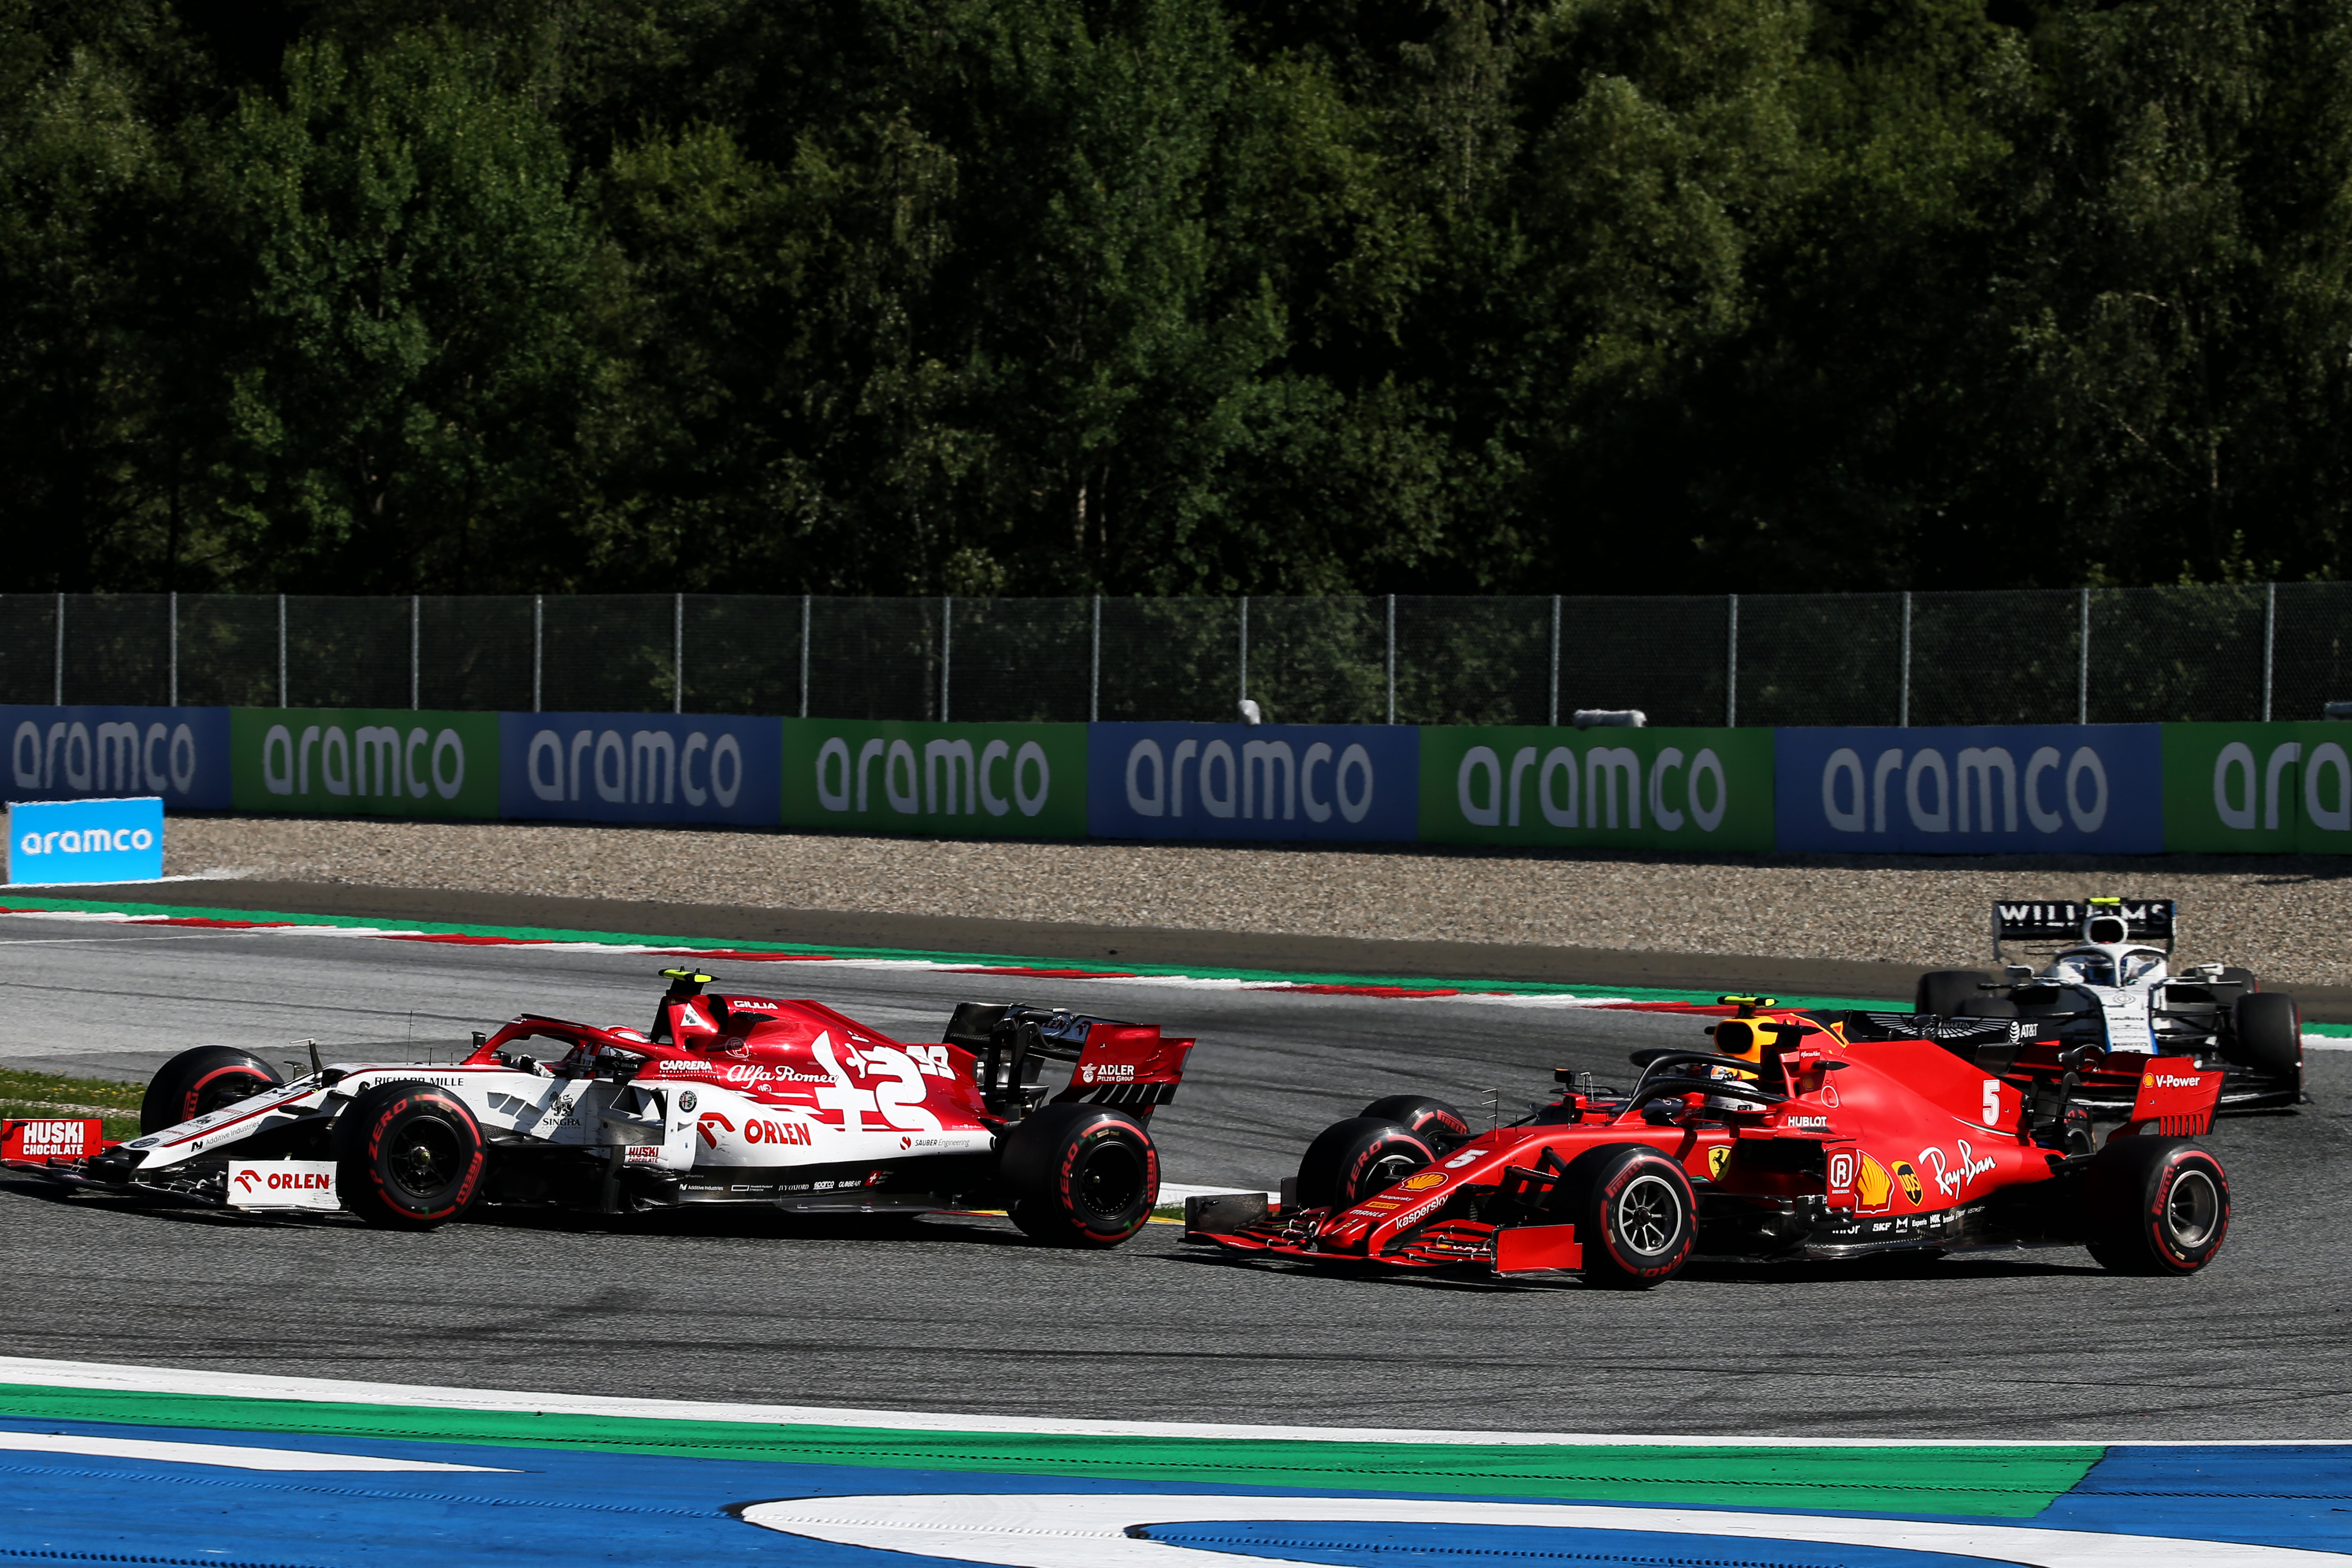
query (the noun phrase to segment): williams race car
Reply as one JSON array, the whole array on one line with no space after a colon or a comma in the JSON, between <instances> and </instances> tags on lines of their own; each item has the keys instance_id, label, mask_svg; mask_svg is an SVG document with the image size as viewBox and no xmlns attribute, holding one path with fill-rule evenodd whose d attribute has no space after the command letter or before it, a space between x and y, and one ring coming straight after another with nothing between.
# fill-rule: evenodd
<instances>
[{"instance_id":1,"label":"williams race car","mask_svg":"<svg viewBox=\"0 0 2352 1568\"><path fill-rule=\"evenodd\" d=\"M2066 1046L2095 1045L2111 1057L2184 1056L2226 1074L2221 1105L2228 1109L2295 1104L2304 1097L2300 1010L2289 994L2262 991L2251 971L2209 963L2171 973L2168 959L2179 927L2174 900L2102 898L2079 901L2004 900L1993 906L1993 952L2004 965L2000 979L1977 971L1931 972L1918 981L1914 1015L1935 1021L1915 1027L1958 1048L1969 1042L1998 1042L1996 1037L2055 1039ZM2134 1098L2130 1083L2086 1078L2078 1100L2105 1117L2124 1114ZM2041 968L2009 962L2004 944L2028 943ZM2017 1021L2015 1028L1984 1027L1981 1020Z\"/></svg>"},{"instance_id":2,"label":"williams race car","mask_svg":"<svg viewBox=\"0 0 2352 1568\"><path fill-rule=\"evenodd\" d=\"M1141 1228L1158 1198L1160 1163L1146 1123L1155 1108L1172 1100L1192 1041L1163 1038L1157 1028L1024 1005L961 1005L938 1045L902 1044L819 1003L709 992L709 974L673 969L650 1032L524 1015L485 1038L456 1066L321 1064L289 1084L258 1056L234 1047L199 1047L168 1061L145 1091L140 1138L84 1156L21 1157L5 1163L75 1186L238 1208L339 1207L377 1226L422 1230L457 1218L476 1205L558 1206L612 1215L674 1205L760 1205L798 1212L898 1213L1000 1206L1032 1237L1073 1247L1112 1247ZM1058 1093L1040 1080L1049 1061L1071 1064L1069 1084Z\"/></svg>"},{"instance_id":3,"label":"williams race car","mask_svg":"<svg viewBox=\"0 0 2352 1568\"><path fill-rule=\"evenodd\" d=\"M1789 1010L1754 997L1723 999L1709 1049L1644 1048L1632 1056L1641 1076L1629 1091L1603 1090L1563 1068L1560 1098L1517 1122L1476 1133L1443 1101L1392 1096L1324 1131L1304 1152L1291 1202L1272 1212L1200 1205L1190 1232L1237 1256L1352 1268L1468 1268L1507 1275L1577 1271L1591 1285L1641 1289L1674 1277L1695 1254L1755 1259L1842 1259L1893 1251L2045 1245L2084 1246L2113 1271L2177 1276L2201 1269L2221 1247L2231 1215L2227 1179L2217 1159L2189 1138L2208 1129L2223 1077L2181 1058L2144 1058L2132 1121L2095 1151L2073 1094L2086 1047L2038 1047L1993 1074L1920 1037L1865 1039L1866 1016Z\"/></svg>"}]
</instances>

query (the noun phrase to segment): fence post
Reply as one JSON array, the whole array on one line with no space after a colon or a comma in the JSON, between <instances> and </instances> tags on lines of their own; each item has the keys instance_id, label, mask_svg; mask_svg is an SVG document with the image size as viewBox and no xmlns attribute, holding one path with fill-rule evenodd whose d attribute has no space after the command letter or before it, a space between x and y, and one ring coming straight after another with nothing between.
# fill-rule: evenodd
<instances>
[{"instance_id":1,"label":"fence post","mask_svg":"<svg viewBox=\"0 0 2352 1568\"><path fill-rule=\"evenodd\" d=\"M1554 595L1551 601L1551 622L1549 691L1548 724L1552 727L1558 727L1559 673L1561 647L1561 595Z\"/></svg>"},{"instance_id":2,"label":"fence post","mask_svg":"<svg viewBox=\"0 0 2352 1568\"><path fill-rule=\"evenodd\" d=\"M804 593L803 596L803 613L801 633L800 682L800 717L804 720L809 717L811 623L813 595Z\"/></svg>"},{"instance_id":3,"label":"fence post","mask_svg":"<svg viewBox=\"0 0 2352 1568\"><path fill-rule=\"evenodd\" d=\"M943 724L950 721L950 698L952 611L952 595L943 595L940 655L940 721Z\"/></svg>"},{"instance_id":4,"label":"fence post","mask_svg":"<svg viewBox=\"0 0 2352 1568\"><path fill-rule=\"evenodd\" d=\"M1396 629L1395 623L1396 595L1392 593L1386 596L1386 691L1387 724L1393 725L1396 721L1395 676L1396 672Z\"/></svg>"},{"instance_id":5,"label":"fence post","mask_svg":"<svg viewBox=\"0 0 2352 1568\"><path fill-rule=\"evenodd\" d=\"M53 706L63 707L63 678L65 659L65 594L58 592L55 595L54 630L55 636Z\"/></svg>"},{"instance_id":6,"label":"fence post","mask_svg":"<svg viewBox=\"0 0 2352 1568\"><path fill-rule=\"evenodd\" d=\"M1910 710L1913 604L1911 591L1902 593L1899 720L1899 727L1908 727Z\"/></svg>"},{"instance_id":7,"label":"fence post","mask_svg":"<svg viewBox=\"0 0 2352 1568\"><path fill-rule=\"evenodd\" d=\"M173 591L169 594L168 686L169 706L176 708L179 704L177 617L177 592Z\"/></svg>"},{"instance_id":8,"label":"fence post","mask_svg":"<svg viewBox=\"0 0 2352 1568\"><path fill-rule=\"evenodd\" d=\"M412 595L411 610L411 706L413 711L421 709L420 694L421 690L421 595Z\"/></svg>"},{"instance_id":9,"label":"fence post","mask_svg":"<svg viewBox=\"0 0 2352 1568\"><path fill-rule=\"evenodd\" d=\"M1239 694L1241 700L1246 700L1249 694L1248 668L1248 616L1249 599L1247 595L1242 595L1239 600Z\"/></svg>"},{"instance_id":10,"label":"fence post","mask_svg":"<svg viewBox=\"0 0 2352 1568\"><path fill-rule=\"evenodd\" d=\"M282 710L289 707L287 595L282 593L278 595L278 656L279 699L278 707Z\"/></svg>"},{"instance_id":11,"label":"fence post","mask_svg":"<svg viewBox=\"0 0 2352 1568\"><path fill-rule=\"evenodd\" d=\"M1728 595L1727 656L1727 685L1726 728L1737 728L1737 689L1738 630L1738 595Z\"/></svg>"},{"instance_id":12,"label":"fence post","mask_svg":"<svg viewBox=\"0 0 2352 1568\"><path fill-rule=\"evenodd\" d=\"M2275 582L2266 584L2265 630L2263 693L2261 717L2263 723L2272 721L2273 669L2275 637L2276 585Z\"/></svg>"},{"instance_id":13,"label":"fence post","mask_svg":"<svg viewBox=\"0 0 2352 1568\"><path fill-rule=\"evenodd\" d=\"M1090 656L1089 710L1088 720L1090 723L1098 721L1099 673L1101 643L1101 610L1102 597L1098 593L1092 597Z\"/></svg>"},{"instance_id":14,"label":"fence post","mask_svg":"<svg viewBox=\"0 0 2352 1568\"><path fill-rule=\"evenodd\" d=\"M683 714L683 595L680 591L674 595L674 647L673 662L674 713Z\"/></svg>"},{"instance_id":15,"label":"fence post","mask_svg":"<svg viewBox=\"0 0 2352 1568\"><path fill-rule=\"evenodd\" d=\"M543 634L543 594L534 595L534 630L532 676L532 711L542 711Z\"/></svg>"},{"instance_id":16,"label":"fence post","mask_svg":"<svg viewBox=\"0 0 2352 1568\"><path fill-rule=\"evenodd\" d=\"M2078 724L2088 725L2088 699L2091 588L2084 586L2080 593L2078 650Z\"/></svg>"}]
</instances>

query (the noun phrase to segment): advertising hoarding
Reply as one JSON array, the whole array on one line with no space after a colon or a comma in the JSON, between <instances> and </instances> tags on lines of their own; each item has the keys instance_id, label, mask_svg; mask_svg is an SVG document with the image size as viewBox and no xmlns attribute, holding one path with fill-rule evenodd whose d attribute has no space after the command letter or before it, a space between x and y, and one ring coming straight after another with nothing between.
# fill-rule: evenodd
<instances>
[{"instance_id":1,"label":"advertising hoarding","mask_svg":"<svg viewBox=\"0 0 2352 1568\"><path fill-rule=\"evenodd\" d=\"M1774 842L1774 754L1771 731L1710 728L1567 728L1449 726L1423 728L1421 737L1419 837L1425 842L1669 849L1687 851L1769 851Z\"/></svg>"},{"instance_id":2,"label":"advertising hoarding","mask_svg":"<svg viewBox=\"0 0 2352 1568\"><path fill-rule=\"evenodd\" d=\"M130 798L11 803L7 819L8 881L24 884L103 883L152 880L163 876L163 802L157 796Z\"/></svg>"},{"instance_id":3,"label":"advertising hoarding","mask_svg":"<svg viewBox=\"0 0 2352 1568\"><path fill-rule=\"evenodd\" d=\"M1410 727L1365 725L1335 726L1121 722L1087 726L1087 831L1108 838L1411 841L1418 829L1419 732Z\"/></svg>"},{"instance_id":4,"label":"advertising hoarding","mask_svg":"<svg viewBox=\"0 0 2352 1568\"><path fill-rule=\"evenodd\" d=\"M229 708L205 708L0 705L0 732L9 737L9 800L41 801L154 795L174 808L222 810L232 805Z\"/></svg>"},{"instance_id":5,"label":"advertising hoarding","mask_svg":"<svg viewBox=\"0 0 2352 1568\"><path fill-rule=\"evenodd\" d=\"M495 818L499 811L499 714L425 710L240 709L232 711L230 753L233 805L239 810L310 814L429 817Z\"/></svg>"},{"instance_id":6,"label":"advertising hoarding","mask_svg":"<svg viewBox=\"0 0 2352 1568\"><path fill-rule=\"evenodd\" d=\"M1783 852L1958 854L2053 853L2150 854L2165 848L2164 795L2158 725L1780 729L1775 732L1777 847Z\"/></svg>"},{"instance_id":7,"label":"advertising hoarding","mask_svg":"<svg viewBox=\"0 0 2352 1568\"><path fill-rule=\"evenodd\" d=\"M1051 723L950 724L837 720L783 720L782 727L782 821L790 826L966 837L1082 837L1087 835L1087 725Z\"/></svg>"},{"instance_id":8,"label":"advertising hoarding","mask_svg":"<svg viewBox=\"0 0 2352 1568\"><path fill-rule=\"evenodd\" d=\"M2352 854L2352 725L2326 721L2282 721L2267 723L2174 723L2162 726L2165 847L2175 852Z\"/></svg>"},{"instance_id":9,"label":"advertising hoarding","mask_svg":"<svg viewBox=\"0 0 2352 1568\"><path fill-rule=\"evenodd\" d=\"M499 810L503 818L771 826L779 823L780 722L774 719L611 713L509 713L499 716Z\"/></svg>"}]
</instances>

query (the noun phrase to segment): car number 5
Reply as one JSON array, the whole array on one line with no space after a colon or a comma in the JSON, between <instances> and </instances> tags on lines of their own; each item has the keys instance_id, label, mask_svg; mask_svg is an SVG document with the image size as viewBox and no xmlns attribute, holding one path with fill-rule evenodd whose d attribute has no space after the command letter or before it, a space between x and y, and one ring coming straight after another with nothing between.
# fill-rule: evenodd
<instances>
[{"instance_id":1,"label":"car number 5","mask_svg":"<svg viewBox=\"0 0 2352 1568\"><path fill-rule=\"evenodd\" d=\"M1999 1081L1990 1079L1984 1081L1982 1088L1982 1124L1990 1127L1998 1126L2001 1112L2001 1087Z\"/></svg>"}]
</instances>

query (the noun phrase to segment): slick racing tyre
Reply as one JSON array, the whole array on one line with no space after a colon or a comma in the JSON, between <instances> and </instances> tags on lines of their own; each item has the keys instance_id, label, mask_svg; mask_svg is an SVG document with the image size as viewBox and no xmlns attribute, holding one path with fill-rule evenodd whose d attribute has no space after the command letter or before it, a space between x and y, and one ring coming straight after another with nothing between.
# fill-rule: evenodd
<instances>
[{"instance_id":1,"label":"slick racing tyre","mask_svg":"<svg viewBox=\"0 0 2352 1568\"><path fill-rule=\"evenodd\" d=\"M1987 996L1980 987L1992 978L1980 972L1929 972L1919 978L1915 995L1915 1013L1948 1017L1967 1016L1967 1009Z\"/></svg>"},{"instance_id":2,"label":"slick racing tyre","mask_svg":"<svg viewBox=\"0 0 2352 1568\"><path fill-rule=\"evenodd\" d=\"M283 1078L263 1059L243 1049L225 1047L202 1047L184 1051L168 1060L153 1078L143 1094L140 1115L140 1131L142 1137L198 1117L283 1083Z\"/></svg>"},{"instance_id":3,"label":"slick racing tyre","mask_svg":"<svg viewBox=\"0 0 2352 1568\"><path fill-rule=\"evenodd\" d=\"M1465 1117L1449 1104L1420 1094L1400 1094L1384 1097L1365 1107L1360 1116L1396 1121L1421 1136L1443 1152L1467 1142L1473 1134Z\"/></svg>"},{"instance_id":4,"label":"slick racing tyre","mask_svg":"<svg viewBox=\"0 0 2352 1568\"><path fill-rule=\"evenodd\" d=\"M1144 1226L1158 1198L1160 1180L1156 1149L1142 1124L1126 1112L1108 1107L1067 1103L1045 1105L1013 1127L999 1167L1012 1220L1029 1237L1049 1244L1072 1247L1108 1247L1125 1241Z\"/></svg>"},{"instance_id":5,"label":"slick racing tyre","mask_svg":"<svg viewBox=\"0 0 2352 1568\"><path fill-rule=\"evenodd\" d=\"M2201 1269L2222 1247L2231 1215L2227 1177L2214 1156L2188 1140L2143 1137L2112 1139L2085 1170L2083 1197L2087 1244L2094 1258L2111 1272L2141 1275L2185 1275Z\"/></svg>"},{"instance_id":6,"label":"slick racing tyre","mask_svg":"<svg viewBox=\"0 0 2352 1568\"><path fill-rule=\"evenodd\" d=\"M1570 1217L1583 1249L1583 1278L1589 1286L1623 1289L1644 1289L1676 1275L1692 1254L1696 1234L1696 1202L1691 1184L1680 1164L1645 1144L1618 1144L1588 1151L1570 1163L1564 1183Z\"/></svg>"},{"instance_id":7,"label":"slick racing tyre","mask_svg":"<svg viewBox=\"0 0 2352 1568\"><path fill-rule=\"evenodd\" d=\"M459 1216L479 1194L486 1163L485 1140L475 1117L460 1099L437 1086L413 1080L384 1083L362 1091L336 1121L333 1131L338 1193L343 1206L372 1225L390 1228L429 1229Z\"/></svg>"},{"instance_id":8,"label":"slick racing tyre","mask_svg":"<svg viewBox=\"0 0 2352 1568\"><path fill-rule=\"evenodd\" d=\"M2234 1006L2234 1037L2230 1054L2244 1065L2299 1091L2303 1076L2303 1056L2299 1008L2292 995L2285 993L2259 993L2240 996Z\"/></svg>"},{"instance_id":9,"label":"slick racing tyre","mask_svg":"<svg viewBox=\"0 0 2352 1568\"><path fill-rule=\"evenodd\" d=\"M1366 1115L1337 1122L1315 1138L1302 1156L1295 1187L1297 1203L1304 1207L1346 1208L1389 1187L1438 1159L1437 1148L1430 1139L1392 1119Z\"/></svg>"}]
</instances>

